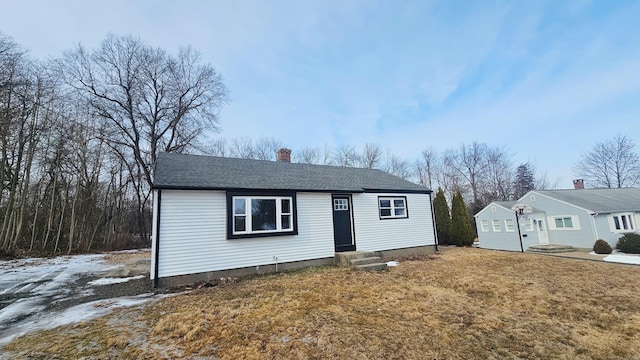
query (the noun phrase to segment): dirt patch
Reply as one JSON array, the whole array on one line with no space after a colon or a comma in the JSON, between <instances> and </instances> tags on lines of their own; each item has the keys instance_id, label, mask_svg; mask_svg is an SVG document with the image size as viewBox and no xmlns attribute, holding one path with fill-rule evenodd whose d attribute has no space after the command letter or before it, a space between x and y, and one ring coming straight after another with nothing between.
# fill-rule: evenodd
<instances>
[{"instance_id":1,"label":"dirt patch","mask_svg":"<svg viewBox=\"0 0 640 360\"><path fill-rule=\"evenodd\" d=\"M639 359L640 347L637 337L640 333L640 279L637 268L612 264L474 249L445 248L441 255L402 261L387 272L366 273L340 268L318 268L283 274L269 275L192 291L162 300L148 307L121 309L104 318L21 337L7 346L11 358L186 358L211 357L223 359L320 358L381 359L559 358L570 359Z\"/></svg>"}]
</instances>

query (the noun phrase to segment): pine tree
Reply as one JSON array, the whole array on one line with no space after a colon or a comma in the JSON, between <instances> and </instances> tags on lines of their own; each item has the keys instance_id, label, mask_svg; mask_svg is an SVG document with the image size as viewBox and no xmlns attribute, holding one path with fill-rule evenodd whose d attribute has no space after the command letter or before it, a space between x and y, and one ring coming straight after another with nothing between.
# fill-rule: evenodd
<instances>
[{"instance_id":1,"label":"pine tree","mask_svg":"<svg viewBox=\"0 0 640 360\"><path fill-rule=\"evenodd\" d=\"M518 199L524 195L531 190L535 189L534 180L534 176L533 172L529 163L525 163L518 166L516 172L516 176L514 182L514 198Z\"/></svg>"},{"instance_id":2,"label":"pine tree","mask_svg":"<svg viewBox=\"0 0 640 360\"><path fill-rule=\"evenodd\" d=\"M451 241L450 231L451 227L451 220L449 207L446 201L443 190L439 187L433 202L434 212L438 239L438 243L442 245L447 245L452 244Z\"/></svg>"},{"instance_id":3,"label":"pine tree","mask_svg":"<svg viewBox=\"0 0 640 360\"><path fill-rule=\"evenodd\" d=\"M454 195L452 202L452 209L451 230L450 232L452 241L458 246L472 246L475 236L473 229L470 222L468 212L461 193L458 190Z\"/></svg>"}]
</instances>

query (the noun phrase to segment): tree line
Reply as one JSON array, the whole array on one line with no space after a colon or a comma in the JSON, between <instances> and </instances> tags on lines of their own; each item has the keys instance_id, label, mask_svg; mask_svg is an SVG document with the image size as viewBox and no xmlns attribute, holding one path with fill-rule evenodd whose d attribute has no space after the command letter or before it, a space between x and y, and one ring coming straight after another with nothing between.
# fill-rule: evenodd
<instances>
[{"instance_id":1,"label":"tree line","mask_svg":"<svg viewBox=\"0 0 640 360\"><path fill-rule=\"evenodd\" d=\"M217 129L219 109L227 99L227 92L221 77L211 65L202 63L197 52L189 47L179 49L175 55L148 45L134 37L109 35L97 49L89 50L80 45L65 52L61 58L45 61L33 60L22 47L7 36L0 34L0 180L2 187L0 194L0 255L14 255L18 250L36 253L66 253L116 249L149 244L152 171L158 152L198 152L205 132Z\"/></svg>"},{"instance_id":2,"label":"tree line","mask_svg":"<svg viewBox=\"0 0 640 360\"><path fill-rule=\"evenodd\" d=\"M8 36L0 35L0 255L11 256L19 252L53 254L107 250L149 245L153 168L159 152L193 153L252 159L275 160L277 150L287 144L274 138L210 138L218 129L220 108L228 101L227 90L221 76L212 65L202 62L197 51L187 46L174 53L150 46L136 37L109 35L95 50L79 45L67 51L59 58L43 61L32 59L25 50ZM466 204L468 218L492 201L517 199L529 190L556 187L532 163L514 164L514 155L504 148L473 142L441 151L428 147L409 162L376 143L368 143L359 149L346 143L335 148L326 145L293 149L292 162L378 169L433 189L441 189L443 197L451 204L451 221L460 211L459 203ZM596 186L617 187L638 185L640 168L633 144L627 137L620 137L598 144L584 155L575 168Z\"/></svg>"}]
</instances>

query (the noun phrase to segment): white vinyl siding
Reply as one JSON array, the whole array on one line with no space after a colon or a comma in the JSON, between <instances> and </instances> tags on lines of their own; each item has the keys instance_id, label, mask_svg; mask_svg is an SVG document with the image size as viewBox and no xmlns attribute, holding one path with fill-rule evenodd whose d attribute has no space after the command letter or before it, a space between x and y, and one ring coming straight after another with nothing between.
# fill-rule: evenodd
<instances>
[{"instance_id":1,"label":"white vinyl siding","mask_svg":"<svg viewBox=\"0 0 640 360\"><path fill-rule=\"evenodd\" d=\"M379 214L378 197L397 197L398 194L361 193L352 195L352 208L354 219L354 228L356 248L362 251L378 251L430 245L435 245L435 241L429 194L402 194L402 198L406 197L406 206L409 211L408 217L394 219L393 221L381 220Z\"/></svg>"},{"instance_id":2,"label":"white vinyl siding","mask_svg":"<svg viewBox=\"0 0 640 360\"><path fill-rule=\"evenodd\" d=\"M274 262L273 257L277 257L279 263L333 257L334 253L332 207L331 194L297 193L298 235L283 235L254 238L227 240L227 226L226 193L222 191L196 191L162 190L159 251L160 265L158 273L160 277L165 277L271 264Z\"/></svg>"}]
</instances>

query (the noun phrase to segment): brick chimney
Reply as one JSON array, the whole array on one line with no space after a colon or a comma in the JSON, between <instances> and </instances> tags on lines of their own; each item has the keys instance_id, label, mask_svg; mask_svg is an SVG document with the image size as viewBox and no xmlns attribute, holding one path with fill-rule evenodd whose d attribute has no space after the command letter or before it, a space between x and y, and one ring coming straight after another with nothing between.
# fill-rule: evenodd
<instances>
[{"instance_id":1,"label":"brick chimney","mask_svg":"<svg viewBox=\"0 0 640 360\"><path fill-rule=\"evenodd\" d=\"M278 150L277 155L277 161L282 162L291 162L291 150L286 148L282 148Z\"/></svg>"},{"instance_id":2,"label":"brick chimney","mask_svg":"<svg viewBox=\"0 0 640 360\"><path fill-rule=\"evenodd\" d=\"M573 180L574 188L574 189L578 190L579 189L584 189L584 180L582 179L575 179L577 180Z\"/></svg>"}]
</instances>

